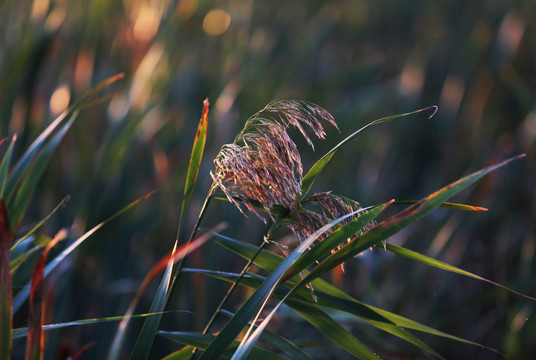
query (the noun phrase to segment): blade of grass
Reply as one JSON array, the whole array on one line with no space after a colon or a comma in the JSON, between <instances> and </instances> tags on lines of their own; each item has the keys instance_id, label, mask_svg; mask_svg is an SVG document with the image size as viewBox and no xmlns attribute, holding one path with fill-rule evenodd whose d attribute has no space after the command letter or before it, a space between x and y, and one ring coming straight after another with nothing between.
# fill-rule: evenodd
<instances>
[{"instance_id":1,"label":"blade of grass","mask_svg":"<svg viewBox=\"0 0 536 360\"><path fill-rule=\"evenodd\" d=\"M188 360L192 358L192 354L195 348L192 346L188 345L179 350L172 353L161 359L164 360Z\"/></svg>"},{"instance_id":2,"label":"blade of grass","mask_svg":"<svg viewBox=\"0 0 536 360\"><path fill-rule=\"evenodd\" d=\"M29 201L35 187L50 158L64 136L78 115L76 110L65 124L52 138L49 142L40 144L35 153L32 153L31 162L24 163L25 167L22 171L19 178L14 175L18 168L15 168L6 185L6 194L9 204L10 213L12 217L12 225L17 224L25 210L26 205ZM19 188L16 192L15 185L19 185ZM11 184L11 179L17 180ZM13 198L13 203L10 202Z\"/></svg>"},{"instance_id":3,"label":"blade of grass","mask_svg":"<svg viewBox=\"0 0 536 360\"><path fill-rule=\"evenodd\" d=\"M394 115L373 121L354 132L339 143L315 163L303 178L301 189L302 199L304 199L316 178L329 162L338 149L347 143L364 130L372 126L395 119L404 117L422 112L430 109L434 109L433 114L429 116L429 119L433 117L437 111L438 107L434 105L411 112Z\"/></svg>"},{"instance_id":4,"label":"blade of grass","mask_svg":"<svg viewBox=\"0 0 536 360\"><path fill-rule=\"evenodd\" d=\"M97 324L111 322L115 322L123 320L126 316L114 316L112 317L106 317L90 319L86 319L52 324L47 324L42 326L42 331L49 331L61 329L76 326L84 326ZM12 334L12 339L16 339L26 337L28 334L28 327L13 329ZM161 313L146 313L142 314L135 314L128 316L133 319L138 318L143 318L158 315ZM177 312L175 311L167 311L163 313Z\"/></svg>"},{"instance_id":5,"label":"blade of grass","mask_svg":"<svg viewBox=\"0 0 536 360\"><path fill-rule=\"evenodd\" d=\"M8 214L4 202L0 198L0 359L9 359L11 355L11 344L12 316L13 312L12 307L12 293L10 267L10 249L12 241L12 236Z\"/></svg>"},{"instance_id":6,"label":"blade of grass","mask_svg":"<svg viewBox=\"0 0 536 360\"><path fill-rule=\"evenodd\" d=\"M294 299L289 299L285 297L274 308L251 335L245 337L231 359L234 360L244 360L246 359L265 328L283 302L284 301L326 336L345 349L347 352L360 359L379 359L379 357L375 354L344 328L337 322L315 305L311 303Z\"/></svg>"},{"instance_id":7,"label":"blade of grass","mask_svg":"<svg viewBox=\"0 0 536 360\"><path fill-rule=\"evenodd\" d=\"M277 217L267 232L265 237L261 245L253 256L243 268L240 274L243 275L246 273L252 264L258 252L262 250L268 243L273 234L279 227L283 219L281 216L277 216ZM203 330L203 335L209 332L212 325L232 294L237 286L237 285L240 280L240 275L234 284L233 283L226 293L217 307L214 311L211 317Z\"/></svg>"},{"instance_id":8,"label":"blade of grass","mask_svg":"<svg viewBox=\"0 0 536 360\"><path fill-rule=\"evenodd\" d=\"M53 215L70 199L70 196L66 196L45 218L38 223L27 233L20 239L15 242L11 248L11 252L15 249L29 237L33 234Z\"/></svg>"},{"instance_id":9,"label":"blade of grass","mask_svg":"<svg viewBox=\"0 0 536 360\"><path fill-rule=\"evenodd\" d=\"M155 337L161 319L161 315L160 315L146 319L136 342L132 353L129 359L147 359ZM174 262L173 260L177 246L178 240L175 243L165 271L159 287L150 309L150 312L161 312L165 306L166 301L168 296L169 286L171 282L172 271Z\"/></svg>"},{"instance_id":10,"label":"blade of grass","mask_svg":"<svg viewBox=\"0 0 536 360\"><path fill-rule=\"evenodd\" d=\"M179 343L193 346L200 349L206 349L209 344L214 340L214 335L205 334L189 332L177 332L159 331L158 334L168 339ZM269 360L274 359L283 360L287 358L257 347L252 350L252 358L262 360L264 359ZM238 341L233 341L230 345L229 349L222 354L220 358L230 359L234 350L238 347L239 343Z\"/></svg>"},{"instance_id":11,"label":"blade of grass","mask_svg":"<svg viewBox=\"0 0 536 360\"><path fill-rule=\"evenodd\" d=\"M225 228L225 224L220 224L210 231L200 236L189 244L182 245L178 250L165 256L150 270L137 290L135 295L128 307L123 319L119 325L118 329L108 355L108 359L115 359L119 358L127 328L132 315L143 294L158 274L164 270L169 266L169 262L172 261L175 263L186 256L186 255L195 250L211 238L213 231L220 231Z\"/></svg>"},{"instance_id":12,"label":"blade of grass","mask_svg":"<svg viewBox=\"0 0 536 360\"><path fill-rule=\"evenodd\" d=\"M414 330L487 349L499 354L496 349L443 332L390 312L358 301L320 278L316 278L311 283L318 298L319 304L354 315L381 329L401 338L440 358L441 357L421 341L408 333L400 333L400 329L405 328ZM250 259L255 249L252 245L218 235L215 241L246 259ZM266 250L262 250L253 263L268 271L273 271L284 258ZM202 270L206 275L232 282L238 275ZM254 280L250 277L259 275L250 274L245 278L239 284L257 288L263 279ZM304 298L310 297L310 292L303 288L295 290ZM291 280L300 280L297 276ZM394 324L396 328L389 325ZM282 297L285 294L278 294Z\"/></svg>"},{"instance_id":13,"label":"blade of grass","mask_svg":"<svg viewBox=\"0 0 536 360\"><path fill-rule=\"evenodd\" d=\"M388 250L394 253L424 264L433 267L446 271L451 272L475 279L486 282L528 299L536 301L536 298L527 295L514 290L505 286L472 273L435 259L416 252L390 243L386 243L385 246L386 250Z\"/></svg>"},{"instance_id":14,"label":"blade of grass","mask_svg":"<svg viewBox=\"0 0 536 360\"><path fill-rule=\"evenodd\" d=\"M46 243L39 243L31 248L27 250L26 250L19 255L13 258L13 255L10 265L10 270L13 277L14 274L21 265L33 254L41 249L46 246ZM53 239L48 238L49 241Z\"/></svg>"},{"instance_id":15,"label":"blade of grass","mask_svg":"<svg viewBox=\"0 0 536 360\"><path fill-rule=\"evenodd\" d=\"M321 305L359 317L376 327L403 339L417 346L422 350L435 355L436 357L441 358L439 355L420 340L403 329L409 329L448 339L482 348L484 348L499 354L501 353L494 348L446 333L383 309L362 303L329 284L321 279L316 279L313 283ZM375 314L372 316L363 314ZM404 333L399 332L404 330Z\"/></svg>"},{"instance_id":16,"label":"blade of grass","mask_svg":"<svg viewBox=\"0 0 536 360\"><path fill-rule=\"evenodd\" d=\"M189 206L198 174L206 142L208 121L209 102L207 97L204 101L203 112L199 123L193 145L189 163L184 191L184 196L182 204L178 228L177 239L180 233L187 210Z\"/></svg>"},{"instance_id":17,"label":"blade of grass","mask_svg":"<svg viewBox=\"0 0 536 360\"><path fill-rule=\"evenodd\" d=\"M443 202L440 206L440 207L445 208L456 210L467 211L488 211L488 209L487 208L470 205L448 202ZM418 202L416 201L395 201L394 204L407 204L412 205Z\"/></svg>"},{"instance_id":18,"label":"blade of grass","mask_svg":"<svg viewBox=\"0 0 536 360\"><path fill-rule=\"evenodd\" d=\"M30 304L29 308L28 327L28 332L26 346L26 351L25 360L41 360L44 356L44 334L42 330L42 326L44 318L44 288L43 277L46 260L50 251L59 241L67 236L66 230L61 230L45 248L35 265L31 280L31 287L29 300Z\"/></svg>"},{"instance_id":19,"label":"blade of grass","mask_svg":"<svg viewBox=\"0 0 536 360\"><path fill-rule=\"evenodd\" d=\"M47 140L51 137L57 127L58 127L68 118L76 117L77 114L66 110L55 119L34 141L17 162L6 182L4 191L6 202L8 205L10 200L14 195L14 191L17 185L23 180L24 176L23 176L30 168L36 157L38 156Z\"/></svg>"},{"instance_id":20,"label":"blade of grass","mask_svg":"<svg viewBox=\"0 0 536 360\"><path fill-rule=\"evenodd\" d=\"M378 244L392 235L424 216L459 192L471 185L487 174L515 160L525 156L525 154L521 154L485 168L466 176L435 192L396 215L384 221L371 230L363 234L359 239L350 243L335 253L329 256L311 271L302 281L302 285L308 283L350 258L373 246Z\"/></svg>"},{"instance_id":21,"label":"blade of grass","mask_svg":"<svg viewBox=\"0 0 536 360\"><path fill-rule=\"evenodd\" d=\"M448 334L429 327L414 321L378 308L362 303L321 279L315 279L312 284L317 298L317 303L322 306L354 316L381 330L382 330L418 347L424 352L427 352L442 360L440 355L418 338L405 330L404 328L411 329L465 343L490 350L497 353L498 351L490 347ZM211 277L229 282L235 282L239 275L234 273L197 269L185 269L184 271L200 273ZM249 274L240 279L240 285L252 288L257 288L264 279L261 275ZM290 298L300 300L310 298L310 290L303 288L297 289L295 293L290 295ZM283 289L291 290L286 286L281 286L276 290L275 295L282 300L286 294ZM284 284L290 286L296 284L296 282L288 282ZM292 304L285 301L289 307L293 308ZM271 271L270 268L262 267L266 270Z\"/></svg>"},{"instance_id":22,"label":"blade of grass","mask_svg":"<svg viewBox=\"0 0 536 360\"><path fill-rule=\"evenodd\" d=\"M11 142L0 164L0 198L3 198L4 194L4 190L6 185L7 176L9 168L11 161L14 145L16 141L17 137L15 134L12 138Z\"/></svg>"},{"instance_id":23,"label":"blade of grass","mask_svg":"<svg viewBox=\"0 0 536 360\"><path fill-rule=\"evenodd\" d=\"M14 190L24 178L24 174L28 171L32 164L39 155L48 140L54 133L59 126L64 122L77 117L80 106L86 102L100 91L106 87L122 78L125 74L117 74L101 82L89 90L77 101L56 118L36 139L25 152L16 164L6 182L4 192L6 203L9 204L14 195Z\"/></svg>"},{"instance_id":24,"label":"blade of grass","mask_svg":"<svg viewBox=\"0 0 536 360\"><path fill-rule=\"evenodd\" d=\"M49 263L44 270L44 277L46 278L51 271L58 266L58 264L83 243L89 237L106 224L130 209L148 198L155 192L153 191L132 202L107 219L97 225L77 239L69 246L65 249L51 261ZM13 299L13 312L16 312L28 298L30 290L30 286L28 285L21 289Z\"/></svg>"},{"instance_id":25,"label":"blade of grass","mask_svg":"<svg viewBox=\"0 0 536 360\"><path fill-rule=\"evenodd\" d=\"M292 265L308 248L318 237L343 220L354 215L360 211L356 211L345 216L339 218L329 223L318 230L291 252L288 256L266 279L242 306L232 319L227 323L218 335L201 355L200 360L214 359L219 357L231 343L255 314L259 315L259 311L262 310L270 296L273 292L286 272ZM251 322L255 323L256 319Z\"/></svg>"},{"instance_id":26,"label":"blade of grass","mask_svg":"<svg viewBox=\"0 0 536 360\"><path fill-rule=\"evenodd\" d=\"M292 359L299 360L313 360L310 356L297 346L293 343L281 336L265 329L262 333L262 337L263 339L284 352ZM234 314L225 310L223 310L220 312L224 314L231 319L234 315ZM235 274L238 279L239 275ZM247 325L252 326L252 324L250 323ZM254 327L258 327L255 324Z\"/></svg>"}]
</instances>

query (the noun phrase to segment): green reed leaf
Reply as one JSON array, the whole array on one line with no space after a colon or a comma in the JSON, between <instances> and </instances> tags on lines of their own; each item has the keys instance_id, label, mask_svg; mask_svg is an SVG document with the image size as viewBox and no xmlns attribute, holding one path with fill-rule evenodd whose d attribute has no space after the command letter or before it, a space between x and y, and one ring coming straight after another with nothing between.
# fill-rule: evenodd
<instances>
[{"instance_id":1,"label":"green reed leaf","mask_svg":"<svg viewBox=\"0 0 536 360\"><path fill-rule=\"evenodd\" d=\"M9 167L11 163L11 160L13 152L14 145L17 139L16 135L14 135L6 152L4 155L0 164L0 198L4 198L4 192L6 184Z\"/></svg>"},{"instance_id":2,"label":"green reed leaf","mask_svg":"<svg viewBox=\"0 0 536 360\"><path fill-rule=\"evenodd\" d=\"M209 103L208 98L204 100L204 105L202 115L197 130L190 158L184 191L184 196L182 204L177 235L178 237L183 224L188 207L192 197L193 191L197 178L206 142L208 122Z\"/></svg>"},{"instance_id":3,"label":"green reed leaf","mask_svg":"<svg viewBox=\"0 0 536 360\"><path fill-rule=\"evenodd\" d=\"M196 348L204 350L214 340L215 336L213 335L190 332L177 332L159 331L158 334L170 340L183 344L190 345ZM252 350L252 358L261 360L264 359L269 360L273 359L282 360L286 359L286 358L269 351L257 347ZM239 341L233 341L225 352L221 354L221 358L230 359L234 351L239 345Z\"/></svg>"},{"instance_id":4,"label":"green reed leaf","mask_svg":"<svg viewBox=\"0 0 536 360\"><path fill-rule=\"evenodd\" d=\"M143 201L149 198L155 192L153 191L132 202L107 219L103 221L88 231L76 240L53 259L48 263L44 270L44 278L46 278L50 273L53 270L69 255L76 249L86 240L98 230L106 224ZM13 312L17 312L28 297L30 292L30 284L28 284L19 291L13 299Z\"/></svg>"},{"instance_id":5,"label":"green reed leaf","mask_svg":"<svg viewBox=\"0 0 536 360\"><path fill-rule=\"evenodd\" d=\"M203 353L199 359L202 360L218 358L232 342L252 317L262 309L268 299L275 289L286 272L292 265L308 248L318 237L335 225L349 217L354 216L358 211L347 215L337 219L324 226L304 241L294 250L288 256L266 279L250 298L244 304L235 315L224 327Z\"/></svg>"},{"instance_id":6,"label":"green reed leaf","mask_svg":"<svg viewBox=\"0 0 536 360\"><path fill-rule=\"evenodd\" d=\"M306 196L315 180L322 170L324 169L338 149L347 143L364 130L370 127L381 123L419 113L430 109L434 109L434 113L429 118L435 115L438 107L434 105L411 112L394 115L383 118L373 121L354 132L347 137L334 147L314 164L304 177L302 180L301 190L302 200Z\"/></svg>"}]
</instances>

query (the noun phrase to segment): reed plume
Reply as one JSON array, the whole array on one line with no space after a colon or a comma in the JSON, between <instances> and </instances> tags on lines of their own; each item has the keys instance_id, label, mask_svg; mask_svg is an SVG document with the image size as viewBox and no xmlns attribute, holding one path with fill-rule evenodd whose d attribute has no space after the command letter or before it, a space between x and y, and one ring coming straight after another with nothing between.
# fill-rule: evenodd
<instances>
[{"instance_id":1,"label":"reed plume","mask_svg":"<svg viewBox=\"0 0 536 360\"><path fill-rule=\"evenodd\" d=\"M351 212L361 209L359 203L327 192L318 193L302 201L301 187L303 176L303 169L300 155L296 145L287 132L290 127L297 128L310 146L314 147L308 131L312 132L317 138L324 139L326 134L322 123L329 123L338 129L334 119L327 111L311 103L296 101L274 101L248 119L242 131L238 134L233 143L224 145L214 161L215 171L211 173L215 186L220 188L229 200L245 215L242 205L266 222L265 218L258 211L259 207L265 210L273 221L273 206L282 206L288 210L289 215L282 222L298 239L303 240L327 223ZM306 209L316 204L320 206L320 212ZM349 218L337 226L339 227L353 219ZM368 230L373 225L368 225L364 230ZM319 240L324 238L329 234L324 234Z\"/></svg>"}]
</instances>

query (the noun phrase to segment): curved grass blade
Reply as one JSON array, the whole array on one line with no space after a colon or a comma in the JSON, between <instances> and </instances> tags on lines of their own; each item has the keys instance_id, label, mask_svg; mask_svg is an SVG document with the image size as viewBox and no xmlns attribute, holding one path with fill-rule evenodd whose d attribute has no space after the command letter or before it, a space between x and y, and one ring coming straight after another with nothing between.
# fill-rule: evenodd
<instances>
[{"instance_id":1,"label":"curved grass blade","mask_svg":"<svg viewBox=\"0 0 536 360\"><path fill-rule=\"evenodd\" d=\"M19 267L33 254L41 249L46 246L47 242L51 240L50 238L46 238L47 241L38 244L31 248L27 250L26 250L19 255L13 258L10 263L10 270L12 275L16 272Z\"/></svg>"},{"instance_id":2,"label":"curved grass blade","mask_svg":"<svg viewBox=\"0 0 536 360\"><path fill-rule=\"evenodd\" d=\"M17 137L15 134L12 138L11 142L0 164L0 198L3 198L7 177L8 172L11 161L14 145L16 141Z\"/></svg>"},{"instance_id":3,"label":"curved grass blade","mask_svg":"<svg viewBox=\"0 0 536 360\"><path fill-rule=\"evenodd\" d=\"M162 315L149 318L145 321L137 340L130 358L133 359L147 359L155 337ZM162 311L165 306L168 297L169 286L171 282L172 272L174 262L173 260L176 250L178 241L176 241L174 246L161 282L150 309L150 312Z\"/></svg>"},{"instance_id":4,"label":"curved grass blade","mask_svg":"<svg viewBox=\"0 0 536 360\"><path fill-rule=\"evenodd\" d=\"M4 202L0 198L0 359L9 359L11 355L11 344L12 316L13 312L12 307L12 292L10 266L10 249L12 241L12 236L8 214Z\"/></svg>"},{"instance_id":5,"label":"curved grass blade","mask_svg":"<svg viewBox=\"0 0 536 360\"><path fill-rule=\"evenodd\" d=\"M172 353L161 359L164 360L190 360L194 351L196 348L192 346L188 345L179 350Z\"/></svg>"},{"instance_id":6,"label":"curved grass blade","mask_svg":"<svg viewBox=\"0 0 536 360\"><path fill-rule=\"evenodd\" d=\"M62 123L76 117L81 106L100 91L106 87L124 77L124 74L121 73L106 79L89 90L77 101L56 118L36 139L25 152L16 164L7 180L4 190L4 196L8 205L14 195L14 190L23 179L26 173L41 151L44 145Z\"/></svg>"},{"instance_id":7,"label":"curved grass blade","mask_svg":"<svg viewBox=\"0 0 536 360\"><path fill-rule=\"evenodd\" d=\"M262 333L262 338L274 346L278 348L287 354L291 359L298 360L313 360L310 356L297 346L285 338L265 329ZM235 315L225 310L222 310L221 313L224 314L230 318L231 318ZM235 279L241 276L238 274L232 274L236 277L230 277L224 280L233 282L233 278ZM253 324L249 323L249 327ZM254 327L258 327L255 324ZM199 273L203 273L202 271ZM214 277L218 278L217 276Z\"/></svg>"},{"instance_id":8,"label":"curved grass blade","mask_svg":"<svg viewBox=\"0 0 536 360\"><path fill-rule=\"evenodd\" d=\"M326 307L353 315L362 319L375 327L398 337L441 359L441 356L415 336L404 330L409 329L448 339L486 349L499 354L501 353L494 348L446 333L422 324L415 321L393 313L386 310L362 303L329 284L320 279L318 279L313 282L319 300L319 304ZM322 291L317 289L322 287Z\"/></svg>"},{"instance_id":9,"label":"curved grass blade","mask_svg":"<svg viewBox=\"0 0 536 360\"><path fill-rule=\"evenodd\" d=\"M404 117L426 111L430 109L434 109L433 114L429 116L429 118L433 117L437 111L438 107L434 105L411 112L394 115L373 121L354 132L343 140L333 148L314 164L302 180L302 185L301 189L302 199L306 196L316 178L329 162L336 151L351 140L360 133L366 129L372 126L395 119Z\"/></svg>"},{"instance_id":10,"label":"curved grass blade","mask_svg":"<svg viewBox=\"0 0 536 360\"><path fill-rule=\"evenodd\" d=\"M394 216L377 225L376 227L365 233L358 239L350 243L335 253L329 256L317 266L302 280L302 284L306 284L325 273L346 260L379 243L427 214L462 190L474 183L487 174L505 165L514 160L524 157L526 154L521 154L485 168L466 176L431 194L420 201Z\"/></svg>"},{"instance_id":11,"label":"curved grass blade","mask_svg":"<svg viewBox=\"0 0 536 360\"><path fill-rule=\"evenodd\" d=\"M404 328L418 331L456 341L487 349L499 354L496 349L440 331L412 320L390 312L358 301L320 278L316 278L311 283L315 290L320 305L328 307L354 315L376 327L401 338L410 343L440 358L442 357L413 335L403 330ZM215 241L246 259L250 259L252 252L256 251L252 245L244 243L219 235ZM255 265L272 272L284 258L267 250L262 250L254 261ZM239 275L202 270L207 275L227 281L233 281ZM241 285L257 288L263 279L257 280L251 278L259 276L251 274L240 281ZM304 298L310 295L309 291L302 287L295 291ZM296 277L290 280L301 280ZM278 295L282 297L283 293Z\"/></svg>"},{"instance_id":12,"label":"curved grass blade","mask_svg":"<svg viewBox=\"0 0 536 360\"><path fill-rule=\"evenodd\" d=\"M58 266L58 264L70 254L88 238L106 224L125 212L141 202L149 198L155 192L153 191L132 202L107 219L97 225L76 240L69 246L65 249L51 261L49 263L44 270L44 277L47 277L50 272ZM28 298L30 291L30 287L29 284L22 288L13 299L13 312L16 312Z\"/></svg>"},{"instance_id":13,"label":"curved grass blade","mask_svg":"<svg viewBox=\"0 0 536 360\"><path fill-rule=\"evenodd\" d=\"M349 314L357 317L375 327L400 338L420 348L422 351L430 353L440 359L443 359L439 354L415 336L410 333L405 331L403 327L420 331L481 347L487 348L497 353L495 349L441 332L411 320L371 306L360 302L322 279L315 279L312 284L315 290L318 305ZM188 271L197 272L211 277L233 283L239 274L226 273L208 270L192 269L188 269ZM264 278L258 275L250 274L239 282L241 285L253 288L257 288ZM296 294L291 294L290 298L296 299L300 300L310 298L310 291L306 289L302 288L296 290ZM281 299L286 295L281 288L276 291L276 295ZM297 283L293 281L290 285L294 285ZM286 303L292 308L292 305L287 302Z\"/></svg>"},{"instance_id":14,"label":"curved grass blade","mask_svg":"<svg viewBox=\"0 0 536 360\"><path fill-rule=\"evenodd\" d=\"M11 194L14 198L12 203L9 206L11 220L13 229L17 227L21 220L31 199L31 197L53 153L78 115L76 111L71 118L67 122L41 150L40 153L36 155L33 163L25 176L21 179L19 188L16 192Z\"/></svg>"},{"instance_id":15,"label":"curved grass blade","mask_svg":"<svg viewBox=\"0 0 536 360\"><path fill-rule=\"evenodd\" d=\"M381 330L398 337L403 340L419 348L424 352L427 352L442 360L444 358L418 338L404 329L405 328L416 330L437 336L465 343L490 350L497 353L498 351L490 347L448 334L429 327L414 321L381 309L362 303L321 279L315 279L312 283L315 290L318 305L349 314L358 318ZM234 282L239 276L239 274L197 269L185 269L184 271L200 273L211 277L229 282ZM252 288L257 288L264 278L258 275L253 274L249 274L240 280L240 285ZM288 295L292 298L300 300L310 298L310 291L302 287L296 290L295 294ZM282 286L276 290L275 295L281 299L285 297L282 287L285 287L289 291L289 287ZM290 285L295 285L296 282L289 283L284 283ZM292 305L285 301L287 305L293 309ZM270 268L262 267L270 272Z\"/></svg>"},{"instance_id":16,"label":"curved grass blade","mask_svg":"<svg viewBox=\"0 0 536 360\"><path fill-rule=\"evenodd\" d=\"M206 142L208 121L209 104L208 97L204 102L203 112L199 123L193 145L188 168L181 211L177 235L178 238L193 192L194 187L196 182Z\"/></svg>"},{"instance_id":17,"label":"curved grass blade","mask_svg":"<svg viewBox=\"0 0 536 360\"><path fill-rule=\"evenodd\" d=\"M138 288L135 295L130 304L120 324L109 352L108 357L110 359L116 359L120 357L120 353L128 325L132 315L143 294L159 273L166 269L171 261L175 263L199 247L212 237L212 232L224 230L225 224L220 224L209 232L202 235L197 238L191 243L183 245L176 251L172 252L161 259L149 272L144 279L142 283Z\"/></svg>"},{"instance_id":18,"label":"curved grass blade","mask_svg":"<svg viewBox=\"0 0 536 360\"><path fill-rule=\"evenodd\" d=\"M300 284L296 284L286 295L282 296L280 301L263 321L251 336L244 338L232 359L246 359L250 351L281 304L285 303L324 334L350 353L359 358L378 358L368 348L338 324L320 309L316 303L309 302L305 302L294 297L289 298ZM434 355L438 358L443 359L442 357L421 341L419 339L393 324L386 319L370 311L365 311L370 315L363 318L365 321L378 328L394 335ZM303 298L307 298L308 292Z\"/></svg>"},{"instance_id":19,"label":"curved grass blade","mask_svg":"<svg viewBox=\"0 0 536 360\"><path fill-rule=\"evenodd\" d=\"M38 223L27 233L20 239L15 242L11 248L11 252L12 251L16 248L33 234L53 215L70 199L70 196L66 196L45 218Z\"/></svg>"},{"instance_id":20,"label":"curved grass blade","mask_svg":"<svg viewBox=\"0 0 536 360\"><path fill-rule=\"evenodd\" d=\"M287 298L286 302L291 308L297 312L326 336L343 348L349 353L360 359L378 359L380 358L358 340L347 330L323 311L316 304L291 298Z\"/></svg>"},{"instance_id":21,"label":"curved grass blade","mask_svg":"<svg viewBox=\"0 0 536 360\"><path fill-rule=\"evenodd\" d=\"M287 298L289 292L275 307L252 334L244 339L235 353L232 360L245 360L264 329L267 325L282 303L285 302L326 336L346 350L347 352L360 359L379 359L379 357L370 350L342 326L314 304L308 302L290 298Z\"/></svg>"},{"instance_id":22,"label":"curved grass blade","mask_svg":"<svg viewBox=\"0 0 536 360\"><path fill-rule=\"evenodd\" d=\"M44 317L44 287L43 278L46 259L50 251L60 240L64 239L67 235L66 231L62 229L45 248L35 265L31 280L31 287L29 300L30 304L29 308L28 327L28 332L26 344L26 351L25 360L41 360L44 356L44 334L42 328Z\"/></svg>"},{"instance_id":23,"label":"curved grass blade","mask_svg":"<svg viewBox=\"0 0 536 360\"><path fill-rule=\"evenodd\" d=\"M84 326L103 323L111 322L115 322L123 320L126 316L115 316L111 317L107 317L90 319L86 319L67 322L51 324L43 325L42 327L43 331L49 331L71 327L76 326ZM28 327L13 329L12 334L12 339L16 339L26 337L28 334ZM147 313L143 314L136 314L128 316L133 319L138 318L143 318L158 315L162 313ZM173 311L167 311L163 313L168 313Z\"/></svg>"},{"instance_id":24,"label":"curved grass blade","mask_svg":"<svg viewBox=\"0 0 536 360\"><path fill-rule=\"evenodd\" d=\"M158 334L170 340L183 344L190 345L196 348L202 349L206 349L210 343L214 341L215 336L213 335L189 332L177 332L159 331ZM262 360L270 360L272 359L283 360L288 358L286 358L258 347L255 347L252 352L252 358ZM221 354L221 358L230 359L234 351L240 343L236 340L231 343L229 347L225 352Z\"/></svg>"},{"instance_id":25,"label":"curved grass blade","mask_svg":"<svg viewBox=\"0 0 536 360\"><path fill-rule=\"evenodd\" d=\"M55 119L34 141L22 156L16 164L7 180L4 190L5 197L7 204L14 195L14 191L17 185L21 182L24 177L23 176L29 169L36 158L40 153L45 143L52 135L56 129L58 127L66 120L77 116L76 112L66 110Z\"/></svg>"},{"instance_id":26,"label":"curved grass blade","mask_svg":"<svg viewBox=\"0 0 536 360\"><path fill-rule=\"evenodd\" d=\"M231 343L255 314L259 315L259 311L264 307L267 301L287 271L293 264L308 248L318 237L343 220L354 215L360 210L339 218L329 223L318 230L303 242L294 250L283 261L265 280L246 302L242 306L235 315L224 327L199 358L201 360L214 359L219 357ZM257 321L253 319L253 324Z\"/></svg>"},{"instance_id":27,"label":"curved grass blade","mask_svg":"<svg viewBox=\"0 0 536 360\"><path fill-rule=\"evenodd\" d=\"M468 211L488 211L488 209L487 208L470 205L448 202L443 202L439 207L451 209L455 210ZM394 204L405 204L412 205L418 202L416 201L395 201Z\"/></svg>"},{"instance_id":28,"label":"curved grass blade","mask_svg":"<svg viewBox=\"0 0 536 360\"><path fill-rule=\"evenodd\" d=\"M486 282L528 299L536 301L536 298L527 295L514 290L505 286L472 273L435 259L416 252L390 243L386 243L385 246L386 250L388 250L394 253L424 264L433 267L458 274L475 279Z\"/></svg>"}]
</instances>

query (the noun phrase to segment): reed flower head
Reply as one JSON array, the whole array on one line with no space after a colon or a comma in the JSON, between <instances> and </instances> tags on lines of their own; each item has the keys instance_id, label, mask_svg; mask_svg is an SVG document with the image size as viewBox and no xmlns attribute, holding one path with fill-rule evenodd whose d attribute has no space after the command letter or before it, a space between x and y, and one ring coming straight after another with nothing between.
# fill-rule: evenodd
<instances>
[{"instance_id":1,"label":"reed flower head","mask_svg":"<svg viewBox=\"0 0 536 360\"><path fill-rule=\"evenodd\" d=\"M238 134L233 143L224 145L214 161L215 165L215 173L210 173L215 183L238 208L243 213L239 201L248 209L263 219L253 205L256 201L270 214L270 209L275 205L282 205L294 213L299 208L298 203L301 198L301 184L303 173L301 158L296 146L286 130L290 127L297 128L309 144L313 147L312 142L307 132L308 128L317 138L325 138L325 132L321 122L328 122L337 127L333 118L327 111L310 103L294 101L277 101L269 104L262 110L248 119L243 130Z\"/></svg>"},{"instance_id":2,"label":"reed flower head","mask_svg":"<svg viewBox=\"0 0 536 360\"><path fill-rule=\"evenodd\" d=\"M247 121L244 128L235 139L233 143L224 145L214 161L215 171L211 174L215 186L219 187L230 201L244 214L241 204L265 221L258 211L259 207L264 209L273 220L272 210L274 206L284 206L289 212L282 222L300 241L307 238L324 225L343 216L361 209L359 203L328 192L318 193L302 201L301 190L303 175L301 158L296 145L287 133L287 128L296 127L312 147L312 142L306 130L311 130L317 138L325 138L325 132L321 122L328 122L337 127L333 117L324 109L309 103L293 101L277 101L270 104ZM336 228L340 227L359 216L359 213L339 223ZM349 242L375 224L371 223L354 236L348 239ZM320 242L335 229L317 238Z\"/></svg>"}]
</instances>

